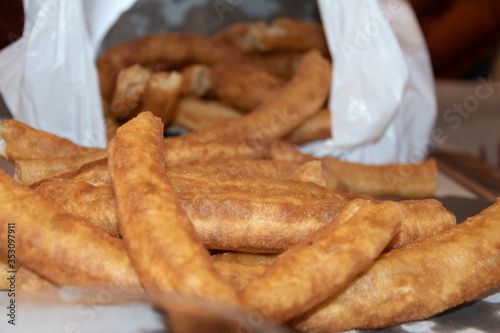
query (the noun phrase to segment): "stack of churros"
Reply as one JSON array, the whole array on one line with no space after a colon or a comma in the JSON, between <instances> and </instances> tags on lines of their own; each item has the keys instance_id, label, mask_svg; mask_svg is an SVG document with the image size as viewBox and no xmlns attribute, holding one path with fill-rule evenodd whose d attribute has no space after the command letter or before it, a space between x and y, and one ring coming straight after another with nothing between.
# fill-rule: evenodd
<instances>
[{"instance_id":1,"label":"stack of churros","mask_svg":"<svg viewBox=\"0 0 500 333\"><path fill-rule=\"evenodd\" d=\"M86 288L112 287L152 297L156 305L171 313L171 323L183 326L182 318L177 322L166 300L173 294L260 315L269 322L305 332L337 332L351 329L380 328L429 317L474 298L500 284L500 201L458 226L454 215L433 198L437 174L436 163L431 159L415 164L371 166L302 154L293 144L305 141L300 136L319 139L310 133L324 124L328 111L324 109L330 85L330 62L325 52L321 28L315 24L280 19L271 25L249 24L237 25L210 38L187 35L150 36L110 50L98 62L103 100L108 112L122 122L106 149L84 148L62 138L29 127L12 119L0 122L0 156L15 165L14 179L0 170L0 272L8 272L9 228L16 225L17 288L24 292L71 286ZM284 57L290 53L296 61L291 75L279 75L256 65L268 57ZM191 123L191 132L180 136L163 138L165 126ZM228 63L227 79L212 77L224 61ZM261 81L266 89L256 90L240 101L237 97ZM303 44L300 31L307 31L309 44ZM0 288L8 288L5 278L0 279ZM237 75L248 76L247 83Z\"/></svg>"}]
</instances>

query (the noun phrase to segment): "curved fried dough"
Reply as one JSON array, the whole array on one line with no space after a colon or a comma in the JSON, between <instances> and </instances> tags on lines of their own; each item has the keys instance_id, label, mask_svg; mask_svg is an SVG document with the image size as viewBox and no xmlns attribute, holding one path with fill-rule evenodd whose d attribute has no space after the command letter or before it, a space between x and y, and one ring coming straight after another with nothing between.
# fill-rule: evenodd
<instances>
[{"instance_id":1,"label":"curved fried dough","mask_svg":"<svg viewBox=\"0 0 500 333\"><path fill-rule=\"evenodd\" d=\"M254 139L263 140L279 138L287 134L309 117L316 113L323 105L327 97L330 85L331 69L331 64L316 51L310 51L303 57L299 68L291 81L286 84L280 92L250 113L240 118L222 120L212 125L195 132L184 135L185 139L201 142L216 140L239 141L247 139Z\"/></svg>"},{"instance_id":2,"label":"curved fried dough","mask_svg":"<svg viewBox=\"0 0 500 333\"><path fill-rule=\"evenodd\" d=\"M165 164L163 137L163 123L150 112L142 112L138 116L121 127L110 144L108 150L109 156L108 163L117 205L118 218L121 234L132 263L145 289L151 293L175 291L181 294L191 295L230 304L237 304L234 290L220 280L207 251L199 242L193 225L180 208L176 194L167 178Z\"/></svg>"},{"instance_id":3,"label":"curved fried dough","mask_svg":"<svg viewBox=\"0 0 500 333\"><path fill-rule=\"evenodd\" d=\"M173 34L153 35L136 39L110 49L97 60L96 64L99 76L99 80L101 95L105 101L110 101L113 92L115 88L116 79L119 71L124 68L137 64L145 66L153 66L158 63L168 63L165 67L172 69L188 64L197 63L209 65L230 59L237 61L243 57L237 49L231 47L204 37L190 34L172 33Z\"/></svg>"},{"instance_id":4,"label":"curved fried dough","mask_svg":"<svg viewBox=\"0 0 500 333\"><path fill-rule=\"evenodd\" d=\"M288 80L292 78L298 66L303 55L303 52L273 52L271 53L251 53L246 56L253 65L262 70L281 79Z\"/></svg>"},{"instance_id":5,"label":"curved fried dough","mask_svg":"<svg viewBox=\"0 0 500 333\"><path fill-rule=\"evenodd\" d=\"M328 47L321 24L311 22L294 20L287 18L278 18L268 26L263 22L245 22L232 25L217 32L213 37L215 39L236 47L246 53L253 52L265 52L282 51L303 52L315 49L319 50L325 57L329 55Z\"/></svg>"},{"instance_id":6,"label":"curved fried dough","mask_svg":"<svg viewBox=\"0 0 500 333\"><path fill-rule=\"evenodd\" d=\"M398 231L403 216L397 204L393 202L384 202L376 203L359 199L351 202L340 214L335 220L310 235L301 242L279 255L276 260L260 277L250 282L247 286L239 295L243 304L252 310L257 311L273 322L284 322L310 309L341 289L358 274L366 269L381 253L392 238Z\"/></svg>"},{"instance_id":7,"label":"curved fried dough","mask_svg":"<svg viewBox=\"0 0 500 333\"><path fill-rule=\"evenodd\" d=\"M293 326L301 331L336 332L357 328L367 328L372 329L399 324L408 321L423 319L462 303L473 299L480 294L500 284L500 201L463 223L426 240L385 254L346 288L309 312L293 321Z\"/></svg>"},{"instance_id":8,"label":"curved fried dough","mask_svg":"<svg viewBox=\"0 0 500 333\"><path fill-rule=\"evenodd\" d=\"M2 205L0 212L0 239L3 245L8 243L8 223L15 223L16 256L21 264L51 281L60 285L77 285L90 287L109 286L116 285L125 289L132 290L139 289L138 280L121 242L95 227L86 225L80 219L62 211L41 197L32 190L19 184L0 169L0 198Z\"/></svg>"},{"instance_id":9,"label":"curved fried dough","mask_svg":"<svg viewBox=\"0 0 500 333\"><path fill-rule=\"evenodd\" d=\"M283 89L285 85L285 81L257 68L251 64L243 63L220 63L211 67L213 79L211 90L218 100L243 112L251 112L264 102L272 98Z\"/></svg>"}]
</instances>

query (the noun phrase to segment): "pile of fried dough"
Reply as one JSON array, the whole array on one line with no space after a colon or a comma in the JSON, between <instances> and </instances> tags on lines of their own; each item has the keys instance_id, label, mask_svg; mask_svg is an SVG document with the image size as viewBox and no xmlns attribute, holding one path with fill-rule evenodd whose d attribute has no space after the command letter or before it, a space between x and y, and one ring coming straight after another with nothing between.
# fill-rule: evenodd
<instances>
[{"instance_id":1,"label":"pile of fried dough","mask_svg":"<svg viewBox=\"0 0 500 333\"><path fill-rule=\"evenodd\" d=\"M308 37L308 45L301 41L306 28L309 36L318 36L318 25L282 19L272 25L246 23L233 26L211 38L176 34L146 37L112 49L98 60L103 102L113 114L124 122L116 131L107 149L81 147L67 140L8 119L0 123L0 156L15 164L14 180L0 169L0 250L7 255L8 223L15 223L19 289L28 291L69 286L88 288L111 287L154 296L158 306L162 307L161 295L179 294L261 315L271 323L282 324L299 331L332 332L358 328L379 328L428 317L470 300L500 284L500 201L457 226L455 216L433 198L438 170L432 158L420 163L371 166L300 154L289 137L323 108L328 95L331 66L316 38ZM172 79L184 87L184 75L202 64L212 75L211 91L218 67L225 97L248 96L246 82L228 83L241 69L250 81L254 74L277 78L256 66L269 58L293 54L297 62L289 78L280 78L276 89L264 78L260 94L269 93L269 97L235 101L246 105L247 114L210 120L182 136L164 138L164 129L174 117L160 112L184 100L183 93L176 93L179 101L162 103L160 90L173 86ZM133 70L145 78L120 86ZM0 275L9 270L9 261L0 261ZM199 99L203 110L211 109L207 103L223 103ZM292 27L299 26L302 35L294 36ZM157 73L167 78L153 78Z\"/></svg>"}]
</instances>

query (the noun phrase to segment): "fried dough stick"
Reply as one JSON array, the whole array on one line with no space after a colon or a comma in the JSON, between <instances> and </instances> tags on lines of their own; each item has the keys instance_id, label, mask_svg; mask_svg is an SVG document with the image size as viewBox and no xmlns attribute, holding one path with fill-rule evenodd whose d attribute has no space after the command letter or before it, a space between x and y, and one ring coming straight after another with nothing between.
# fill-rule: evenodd
<instances>
[{"instance_id":1,"label":"fried dough stick","mask_svg":"<svg viewBox=\"0 0 500 333\"><path fill-rule=\"evenodd\" d=\"M346 184L347 188L351 192L366 194L375 197L404 198L414 199L430 197L434 196L437 176L437 168L435 160L431 158L418 163L378 165L367 165L342 161L332 158L325 157L320 159L324 168L335 177ZM303 162L317 159L311 155L302 154L290 143L283 141L274 141L270 147L269 155L272 160L305 163Z\"/></svg>"},{"instance_id":2,"label":"fried dough stick","mask_svg":"<svg viewBox=\"0 0 500 333\"><path fill-rule=\"evenodd\" d=\"M204 163L213 161L236 160L254 160L267 158L269 149L270 142L266 140L245 140L237 142L218 140L207 142L195 142L184 139L184 135L180 137L168 138L164 140L166 166L171 167L179 165L184 165L192 163Z\"/></svg>"},{"instance_id":3,"label":"fried dough stick","mask_svg":"<svg viewBox=\"0 0 500 333\"><path fill-rule=\"evenodd\" d=\"M107 156L107 152L104 150L98 150L82 156L45 158L27 159L22 159L16 160L14 178L21 183L30 185L41 180L61 175L68 172L75 170L90 162L101 159Z\"/></svg>"},{"instance_id":4,"label":"fried dough stick","mask_svg":"<svg viewBox=\"0 0 500 333\"><path fill-rule=\"evenodd\" d=\"M333 219L348 203L334 192L315 184L289 180L276 180L265 178L239 178L232 181L212 177L206 180L206 174L192 175L168 173L168 177L179 198L180 205L194 225L197 233L201 240L208 248L216 249L265 252L280 252L301 240ZM114 210L115 200L109 184L98 180L80 178L72 180L50 179L34 185L37 192L73 213L114 233L118 231L117 220ZM93 209L81 207L86 203L93 203Z\"/></svg>"},{"instance_id":5,"label":"fried dough stick","mask_svg":"<svg viewBox=\"0 0 500 333\"><path fill-rule=\"evenodd\" d=\"M215 261L214 265L223 280L224 281L236 290L242 290L251 281L255 279L267 269L267 266L263 265L256 265L242 264L237 262L221 261ZM16 283L16 289L23 291L34 292L43 291L58 287L51 282L23 266L22 266L17 270ZM0 290L5 290L9 289L10 284L8 280L0 284ZM10 275L6 272L9 270L7 265L5 265L6 269L4 275L6 280ZM140 289L132 292L135 295L139 295L144 290ZM79 287L77 286L84 287L79 285L77 280L71 286ZM3 264L0 261L0 268L4 268ZM107 287L114 287L111 283ZM136 274L134 278L138 280Z\"/></svg>"},{"instance_id":6,"label":"fried dough stick","mask_svg":"<svg viewBox=\"0 0 500 333\"><path fill-rule=\"evenodd\" d=\"M220 262L237 263L247 265L263 265L268 266L274 263L276 259L277 255L275 254L248 253L248 252L224 252L211 255L214 262Z\"/></svg>"},{"instance_id":7,"label":"fried dough stick","mask_svg":"<svg viewBox=\"0 0 500 333\"><path fill-rule=\"evenodd\" d=\"M295 144L300 145L309 142L331 138L331 117L329 109L323 109L316 114L309 118L304 121L300 126L296 128L289 134L282 139Z\"/></svg>"},{"instance_id":8,"label":"fried dough stick","mask_svg":"<svg viewBox=\"0 0 500 333\"><path fill-rule=\"evenodd\" d=\"M182 78L181 91L181 95L183 96L200 97L204 95L209 91L212 86L212 74L211 69L207 65L199 64L195 64L184 67L181 71Z\"/></svg>"},{"instance_id":9,"label":"fried dough stick","mask_svg":"<svg viewBox=\"0 0 500 333\"><path fill-rule=\"evenodd\" d=\"M341 289L358 274L366 269L381 253L392 238L398 231L403 216L397 204L393 202L376 203L359 199L351 202L332 223L328 224L278 256L276 260L259 278L250 282L240 295L243 304L252 310L262 313L265 317L274 322L284 322L310 309Z\"/></svg>"},{"instance_id":10,"label":"fried dough stick","mask_svg":"<svg viewBox=\"0 0 500 333\"><path fill-rule=\"evenodd\" d=\"M138 64L135 64L129 67L121 69L118 74L116 82L116 86L111 101L109 108L110 113L114 115L117 118L130 119L136 115L136 110L143 98L146 88L146 81L151 77L151 72Z\"/></svg>"},{"instance_id":11,"label":"fried dough stick","mask_svg":"<svg viewBox=\"0 0 500 333\"><path fill-rule=\"evenodd\" d=\"M261 53L251 53L246 56L250 61L253 65L269 73L270 74L282 79L287 80L291 79L297 68L303 55L303 52L283 52Z\"/></svg>"},{"instance_id":12,"label":"fried dough stick","mask_svg":"<svg viewBox=\"0 0 500 333\"><path fill-rule=\"evenodd\" d=\"M174 166L192 163L201 163L213 161L235 160L262 159L266 157L268 152L269 144L263 141L247 140L240 143L216 141L206 143L188 142L179 138L170 138L164 140L165 150L165 157L167 166ZM15 163L15 178L22 183L27 184L32 184L41 180L60 175L77 173L80 168L84 168L90 172L94 172L98 164L103 164L100 171L107 174L107 164L106 160L100 161L102 158L107 156L107 151L100 149L95 149L86 154L81 156L61 157L53 157L29 159L18 159Z\"/></svg>"},{"instance_id":13,"label":"fried dough stick","mask_svg":"<svg viewBox=\"0 0 500 333\"><path fill-rule=\"evenodd\" d=\"M184 127L190 130L196 130L222 119L241 117L241 112L218 101L208 101L200 99L187 97L181 99L173 121L173 125Z\"/></svg>"},{"instance_id":14,"label":"fried dough stick","mask_svg":"<svg viewBox=\"0 0 500 333\"><path fill-rule=\"evenodd\" d=\"M173 123L175 125L184 127L192 131L196 131L202 128L210 125L219 120L230 118L237 118L243 115L239 110L237 110L217 101L209 101L193 98L181 98ZM330 138L331 134L330 110L324 109L306 120L282 139L299 145L309 142Z\"/></svg>"},{"instance_id":15,"label":"fried dough stick","mask_svg":"<svg viewBox=\"0 0 500 333\"><path fill-rule=\"evenodd\" d=\"M174 116L178 105L181 92L182 80L182 75L175 71L170 72L160 72L152 74L145 83L145 89L142 101L136 110L129 119L143 111L149 111L161 119L164 124L169 124Z\"/></svg>"},{"instance_id":16,"label":"fried dough stick","mask_svg":"<svg viewBox=\"0 0 500 333\"><path fill-rule=\"evenodd\" d=\"M168 180L166 174L163 139L163 123L150 112L142 112L138 116L121 127L109 147L109 169L117 203L117 208L120 231L132 263L138 274L142 285L150 293L174 291L184 294L200 296L209 300L232 304L237 304L234 290L220 280L207 251L199 242L194 227L180 208L177 197Z\"/></svg>"},{"instance_id":17,"label":"fried dough stick","mask_svg":"<svg viewBox=\"0 0 500 333\"><path fill-rule=\"evenodd\" d=\"M346 288L307 313L293 320L292 325L301 331L336 332L357 328L365 328L374 329L410 321L423 319L475 298L482 293L500 284L500 202L498 201L484 211L461 224L424 241L385 254Z\"/></svg>"},{"instance_id":18,"label":"fried dough stick","mask_svg":"<svg viewBox=\"0 0 500 333\"><path fill-rule=\"evenodd\" d=\"M211 67L213 80L211 90L218 100L243 112L247 113L254 110L264 102L270 99L282 90L285 85L285 81L257 68L251 64L241 63L220 63Z\"/></svg>"},{"instance_id":19,"label":"fried dough stick","mask_svg":"<svg viewBox=\"0 0 500 333\"><path fill-rule=\"evenodd\" d=\"M205 173L189 173L170 171L168 177L179 198L181 206L193 223L197 233L206 247L213 249L244 251L266 253L278 253L289 248L334 219L349 201L360 197L335 192L316 184L284 179L274 179L258 177L210 177ZM78 177L74 179L49 179L33 185L37 193L62 206L66 210L87 220L114 234L118 232L117 219L115 213L115 201L110 184L106 182L104 173L96 179L87 179ZM455 225L455 216L445 209L436 199L397 202L404 214L401 230L386 250L397 248L413 242L420 241ZM97 175L88 169L84 174ZM84 208L91 202L91 207Z\"/></svg>"},{"instance_id":20,"label":"fried dough stick","mask_svg":"<svg viewBox=\"0 0 500 333\"><path fill-rule=\"evenodd\" d=\"M219 31L213 35L213 39L223 42L241 49L244 53L257 52L268 52L283 51L302 52L317 49L325 56L329 55L328 46L324 34L322 26L316 23L285 18L278 18L268 26L263 22L245 22L232 25Z\"/></svg>"},{"instance_id":21,"label":"fried dough stick","mask_svg":"<svg viewBox=\"0 0 500 333\"><path fill-rule=\"evenodd\" d=\"M185 139L201 142L216 140L241 141L247 139L257 139L262 140L279 138L287 134L305 120L320 110L326 100L330 84L330 63L316 51L310 51L304 56L298 69L292 80L287 83L280 92L250 113L240 118L222 120L212 125L195 132L184 135Z\"/></svg>"},{"instance_id":22,"label":"fried dough stick","mask_svg":"<svg viewBox=\"0 0 500 333\"><path fill-rule=\"evenodd\" d=\"M28 188L21 185L0 170L0 199L2 206L0 213L0 239L3 244L8 244L9 235L8 226L12 222L15 226L16 257L23 265L59 285L76 285L92 287L115 285L131 290L135 290L139 288L138 280L121 242L95 227L86 225L80 219L60 210ZM2 251L7 250L2 246Z\"/></svg>"},{"instance_id":23,"label":"fried dough stick","mask_svg":"<svg viewBox=\"0 0 500 333\"><path fill-rule=\"evenodd\" d=\"M311 161L303 164L265 160L227 160L229 161L204 163L194 163L172 167L169 172L200 173L204 173L208 176L231 177L239 176L250 177L268 177L278 179L293 179L312 182L331 189L344 189L344 185L340 183L338 179L331 177L329 173L324 172L320 161Z\"/></svg>"},{"instance_id":24,"label":"fried dough stick","mask_svg":"<svg viewBox=\"0 0 500 333\"><path fill-rule=\"evenodd\" d=\"M0 157L14 163L17 159L27 159L57 157L68 157L81 156L100 151L104 149L85 147L75 144L68 140L47 132L35 129L31 127L13 119L4 119L0 124Z\"/></svg>"},{"instance_id":25,"label":"fried dough stick","mask_svg":"<svg viewBox=\"0 0 500 333\"><path fill-rule=\"evenodd\" d=\"M342 161L331 158L322 158L321 160L325 169L345 183L351 192L355 192L364 193L376 197L419 198L431 197L435 194L437 174L437 168L435 160L431 158L419 163L409 164L391 164L379 166L370 166Z\"/></svg>"},{"instance_id":26,"label":"fried dough stick","mask_svg":"<svg viewBox=\"0 0 500 333\"><path fill-rule=\"evenodd\" d=\"M166 67L161 69L170 70L194 63L210 65L230 59L234 61L243 61L243 57L240 51L232 47L205 37L191 34L171 33L172 34L153 35L133 40L110 49L97 60L96 64L99 76L99 81L102 98L109 103L115 87L116 79L118 74L121 69L137 64L145 66L154 66L157 64L167 63Z\"/></svg>"}]
</instances>

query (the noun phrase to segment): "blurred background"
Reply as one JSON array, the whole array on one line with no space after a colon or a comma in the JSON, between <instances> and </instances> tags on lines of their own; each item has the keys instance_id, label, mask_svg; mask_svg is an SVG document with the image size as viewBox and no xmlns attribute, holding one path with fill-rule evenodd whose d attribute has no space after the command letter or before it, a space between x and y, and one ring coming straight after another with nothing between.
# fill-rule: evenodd
<instances>
[{"instance_id":1,"label":"blurred background","mask_svg":"<svg viewBox=\"0 0 500 333\"><path fill-rule=\"evenodd\" d=\"M500 170L500 19L500 0L410 0L420 24L429 49L436 82L436 92L439 113L435 127L445 133L443 143L457 151L463 152L495 168ZM24 20L22 0L18 0L0 1L0 49L5 47L22 36ZM127 30L123 28L126 24L119 25L120 21L131 23L138 17L128 15L135 10L150 8L151 20L165 20L154 7L166 3L156 0L139 0L128 13L123 14L116 26L121 27L111 29L106 40L119 41L127 36ZM291 8L290 13L302 12L306 19L318 20L316 1L278 1L282 9ZM194 23L195 32L211 34L215 28L209 21L198 15L193 1L186 1L194 4L193 9L185 17ZM238 21L243 18L237 6L233 6L231 13L225 17L230 21ZM0 119L11 116L0 97ZM182 1L171 0L173 8L181 8ZM290 16L285 13L275 13L274 17L281 16ZM134 24L145 24L138 21Z\"/></svg>"}]
</instances>

